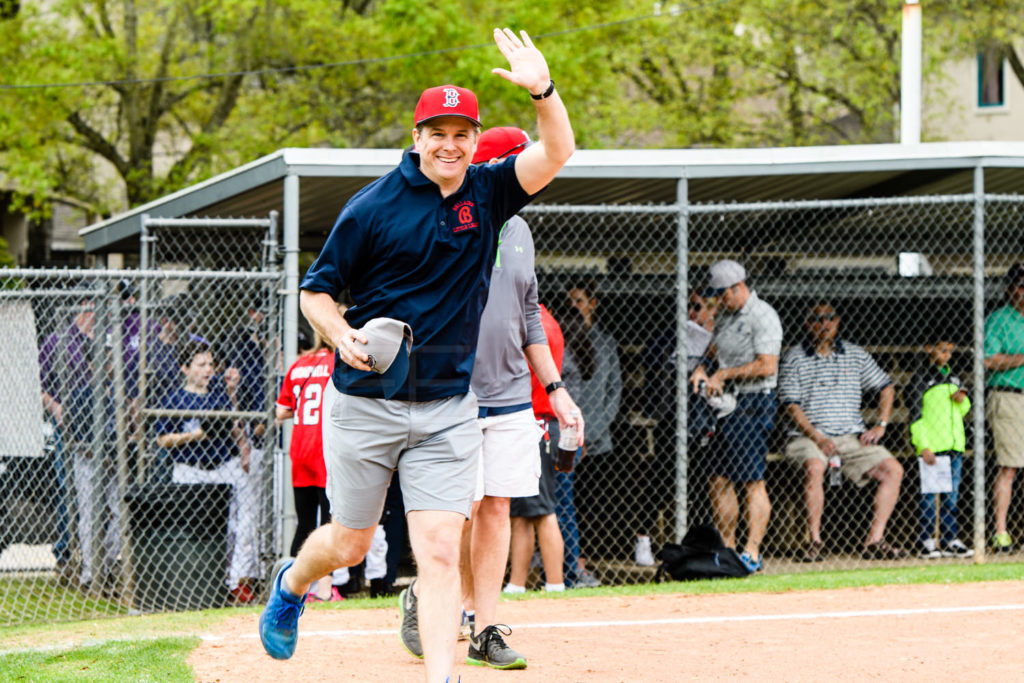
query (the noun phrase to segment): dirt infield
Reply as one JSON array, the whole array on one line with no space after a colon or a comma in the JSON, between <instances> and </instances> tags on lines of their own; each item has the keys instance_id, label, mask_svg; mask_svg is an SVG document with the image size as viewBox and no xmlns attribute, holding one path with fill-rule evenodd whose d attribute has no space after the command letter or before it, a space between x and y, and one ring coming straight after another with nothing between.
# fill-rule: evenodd
<instances>
[{"instance_id":1,"label":"dirt infield","mask_svg":"<svg viewBox=\"0 0 1024 683\"><path fill-rule=\"evenodd\" d=\"M548 682L660 681L746 679L781 681L859 680L866 679L917 681L1015 680L1021 671L1020 633L1024 632L1024 581L944 585L887 586L774 594L672 595L633 597L551 599L502 603L499 613L514 629L509 642L528 657L529 669L506 673L463 664L467 644L459 642L455 672L463 681ZM218 633L211 633L189 659L199 681L224 683L262 681L357 681L402 682L423 680L423 666L403 649L397 637L399 609L350 610L309 609L300 621L300 640L294 659L284 662L273 661L261 651L254 616L230 619Z\"/></svg>"}]
</instances>

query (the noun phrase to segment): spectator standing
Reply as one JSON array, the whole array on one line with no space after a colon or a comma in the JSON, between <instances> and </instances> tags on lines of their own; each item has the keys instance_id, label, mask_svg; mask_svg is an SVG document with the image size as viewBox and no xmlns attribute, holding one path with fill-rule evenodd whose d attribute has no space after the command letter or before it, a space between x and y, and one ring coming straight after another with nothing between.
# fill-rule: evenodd
<instances>
[{"instance_id":1,"label":"spectator standing","mask_svg":"<svg viewBox=\"0 0 1024 683\"><path fill-rule=\"evenodd\" d=\"M61 431L60 440L65 454L70 452L77 513L77 533L81 560L78 579L79 588L92 589L98 567L100 584L104 584L113 578L113 571L120 549L119 510L120 499L115 465L110 455L113 432L113 403L108 391L111 385L107 376L107 352L105 346L98 353L96 345L104 342L95 338L95 296L82 296L73 307L71 324L45 338L39 354L43 406ZM96 434L94 391L97 387L103 390L98 399L102 404L101 434ZM58 563L69 558L65 551L59 550ZM102 540L94 544L94 536L102 534ZM64 475L59 471L58 480L64 482Z\"/></svg>"},{"instance_id":2,"label":"spectator standing","mask_svg":"<svg viewBox=\"0 0 1024 683\"><path fill-rule=\"evenodd\" d=\"M926 558L946 556L968 558L975 553L958 538L957 505L966 441L964 423L964 417L970 409L971 403L960 379L952 373L949 363L955 348L954 342L941 338L925 346L925 354L904 392L910 415L909 426L911 441L924 466L935 466L940 458L948 458L950 477L950 491L943 493L921 492L919 497L920 517L919 556ZM937 508L939 508L940 538L935 539Z\"/></svg>"},{"instance_id":3,"label":"spectator standing","mask_svg":"<svg viewBox=\"0 0 1024 683\"><path fill-rule=\"evenodd\" d=\"M563 541L563 582L568 587L597 587L601 582L586 569L581 553L580 532L577 518L575 489L577 472L575 466L572 472L555 471L555 510ZM597 371L597 353L591 332L585 324L583 314L575 307L571 307L563 318L564 349L562 367L562 377L571 394L580 396L587 382L592 381ZM588 449L584 447L578 450L575 460L576 466L583 461ZM581 411L588 409L581 406Z\"/></svg>"},{"instance_id":4,"label":"spectator standing","mask_svg":"<svg viewBox=\"0 0 1024 683\"><path fill-rule=\"evenodd\" d=\"M158 446L167 451L173 464L172 482L186 484L230 484L232 488L228 517L229 567L226 583L235 603L248 603L255 600L255 547L248 541L255 536L255 529L250 527L253 518L242 509L255 495L251 490L253 480L248 475L250 464L250 447L243 428L232 418L204 415L204 411L230 411L234 406L221 388L210 389L210 382L214 375L214 361L208 345L190 340L182 346L178 354L184 384L164 397L163 408L180 411L195 411L197 415L158 419L154 426Z\"/></svg>"},{"instance_id":5,"label":"spectator standing","mask_svg":"<svg viewBox=\"0 0 1024 683\"><path fill-rule=\"evenodd\" d=\"M884 538L886 526L898 498L903 472L902 466L881 443L891 416L895 394L892 381L863 348L838 337L840 319L831 303L821 301L810 308L804 324L810 339L788 351L784 359L781 374L780 399L795 424L785 454L790 462L803 469L805 477L805 502L810 540L800 559L806 562L820 561L824 556L821 522L824 505L823 478L832 458L840 458L841 475L860 487L877 482L873 516L862 551L863 559L899 559L907 556L907 552L886 542ZM879 393L878 423L866 428L862 415L862 395L870 391Z\"/></svg>"},{"instance_id":6,"label":"spectator standing","mask_svg":"<svg viewBox=\"0 0 1024 683\"><path fill-rule=\"evenodd\" d=\"M655 527L659 510L670 504L675 482L677 403L676 380L679 367L675 324L666 329L645 348L643 363L645 371L644 400L644 416L656 421L654 442L656 450L653 457L641 459L639 474L641 495L639 503L641 513L634 552L634 560L638 566L653 566L655 561L650 534ZM709 349L714 327L714 306L696 292L691 292L688 303L687 340L687 377L694 371ZM691 463L698 460L697 451L707 447L715 426L715 416L705 400L690 400L687 413L688 444L691 448Z\"/></svg>"},{"instance_id":7,"label":"spectator standing","mask_svg":"<svg viewBox=\"0 0 1024 683\"><path fill-rule=\"evenodd\" d=\"M747 286L745 267L733 260L721 260L710 266L707 296L715 298L718 305L713 337L718 369L709 376L706 371L711 359L701 359L691 377L692 390L697 394L705 382L707 395L720 396L725 392L735 393L736 409L719 423L720 447L712 464L709 492L714 520L727 546L735 547L739 505L735 486L740 485L745 489L747 534L741 558L752 573L763 568L760 548L772 510L764 480L769 436L774 423L778 362L782 339L781 323L775 310Z\"/></svg>"},{"instance_id":8,"label":"spectator standing","mask_svg":"<svg viewBox=\"0 0 1024 683\"><path fill-rule=\"evenodd\" d=\"M532 405L535 417L544 431L539 444L541 470L537 496L512 498L510 507L511 523L510 565L509 581L502 592L519 593L525 592L535 541L539 548L545 575L545 590L557 592L565 588L563 576L564 543L556 514L555 479L556 473L554 467L560 433L557 420L544 385L531 370ZM540 304L541 321L555 365L561 372L564 353L564 339L560 326L544 305Z\"/></svg>"},{"instance_id":9,"label":"spectator standing","mask_svg":"<svg viewBox=\"0 0 1024 683\"><path fill-rule=\"evenodd\" d=\"M268 654L279 659L291 658L297 641L297 622L309 584L334 567L357 563L368 550L393 470L400 470L411 542L417 561L419 594L416 599L427 681L441 683L451 673L459 620L459 551L461 532L473 502L480 437L476 401L469 388L480 321L501 226L549 183L574 150L572 129L543 57L524 32L520 38L507 29L494 31L495 42L511 67L494 72L529 90L533 98L541 141L514 157L493 166L469 166L477 144L480 123L475 94L448 84L423 91L415 112L413 137L416 147L395 169L362 190L345 206L320 255L301 284L300 307L315 329L334 343L339 353L330 393L335 396L324 437L333 523L312 533L294 562L285 562L277 574L260 623L261 640ZM389 356L401 360L395 378L374 373L365 347L372 340L386 344ZM347 287L355 304L343 317L336 312L335 297Z\"/></svg>"},{"instance_id":10,"label":"spectator standing","mask_svg":"<svg viewBox=\"0 0 1024 683\"><path fill-rule=\"evenodd\" d=\"M993 550L1000 553L1009 553L1013 547L1013 541L1007 527L1008 510L1012 501L1013 483L1018 469L1024 466L1024 264L1016 264L1009 269L1006 276L1006 290L1007 304L993 312L985 319L984 366L987 371L986 384L990 393L986 404L987 418L994 440L998 469L993 484L993 502L996 530L991 542Z\"/></svg>"}]
</instances>

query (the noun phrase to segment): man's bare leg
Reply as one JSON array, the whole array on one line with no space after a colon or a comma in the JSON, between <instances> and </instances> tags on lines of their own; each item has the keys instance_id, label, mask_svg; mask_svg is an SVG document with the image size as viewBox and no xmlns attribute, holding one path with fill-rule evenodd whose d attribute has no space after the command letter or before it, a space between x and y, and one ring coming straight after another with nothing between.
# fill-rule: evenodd
<instances>
[{"instance_id":1,"label":"man's bare leg","mask_svg":"<svg viewBox=\"0 0 1024 683\"><path fill-rule=\"evenodd\" d=\"M709 493L714 524L721 534L725 545L731 548L736 548L736 529L739 513L739 505L735 490L731 481L724 477L712 477L709 483Z\"/></svg>"},{"instance_id":2,"label":"man's bare leg","mask_svg":"<svg viewBox=\"0 0 1024 683\"><path fill-rule=\"evenodd\" d=\"M282 579L285 588L291 593L298 596L304 595L314 581L340 567L352 566L359 563L368 552L377 524L365 529L352 529L332 520L330 524L322 526L312 532L303 544L293 564L285 573Z\"/></svg>"},{"instance_id":3,"label":"man's bare leg","mask_svg":"<svg viewBox=\"0 0 1024 683\"><path fill-rule=\"evenodd\" d=\"M417 564L417 607L427 683L441 683L450 675L454 661L457 633L461 614L459 566L460 543L465 517L461 514L448 511L412 511L407 514L410 540Z\"/></svg>"},{"instance_id":4,"label":"man's bare leg","mask_svg":"<svg viewBox=\"0 0 1024 683\"><path fill-rule=\"evenodd\" d=\"M544 567L546 584L564 584L563 570L564 548L564 543L555 513L538 518L537 527L537 536Z\"/></svg>"},{"instance_id":5,"label":"man's bare leg","mask_svg":"<svg viewBox=\"0 0 1024 683\"><path fill-rule=\"evenodd\" d=\"M511 517L510 569L509 583L515 586L525 587L528 578L530 561L532 557L535 542L534 527L534 520L537 518ZM561 573L561 559L559 565L559 573Z\"/></svg>"},{"instance_id":6,"label":"man's bare leg","mask_svg":"<svg viewBox=\"0 0 1024 683\"><path fill-rule=\"evenodd\" d=\"M497 622L497 606L508 556L511 528L509 512L510 508L510 498L484 495L474 518L472 536L471 551L477 632Z\"/></svg>"}]
</instances>

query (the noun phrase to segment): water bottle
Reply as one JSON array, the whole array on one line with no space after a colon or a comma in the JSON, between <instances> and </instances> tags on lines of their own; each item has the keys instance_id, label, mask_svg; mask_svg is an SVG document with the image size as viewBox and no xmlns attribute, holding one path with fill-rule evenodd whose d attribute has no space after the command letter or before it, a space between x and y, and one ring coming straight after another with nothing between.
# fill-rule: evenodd
<instances>
[{"instance_id":1,"label":"water bottle","mask_svg":"<svg viewBox=\"0 0 1024 683\"><path fill-rule=\"evenodd\" d=\"M834 455L829 458L828 464L829 468L829 478L830 486L834 487L838 487L842 484L841 459L839 455Z\"/></svg>"},{"instance_id":2,"label":"water bottle","mask_svg":"<svg viewBox=\"0 0 1024 683\"><path fill-rule=\"evenodd\" d=\"M573 471L577 449L578 432L575 424L565 426L560 433L555 464L555 469L560 472L569 473ZM581 414L575 410L570 413L573 418L578 419Z\"/></svg>"}]
</instances>

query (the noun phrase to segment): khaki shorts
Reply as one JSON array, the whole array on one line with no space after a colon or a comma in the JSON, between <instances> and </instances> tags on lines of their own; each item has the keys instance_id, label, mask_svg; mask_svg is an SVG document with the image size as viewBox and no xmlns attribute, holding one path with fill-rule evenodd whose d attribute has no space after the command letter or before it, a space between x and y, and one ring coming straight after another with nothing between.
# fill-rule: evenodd
<instances>
[{"instance_id":1,"label":"khaki shorts","mask_svg":"<svg viewBox=\"0 0 1024 683\"><path fill-rule=\"evenodd\" d=\"M987 397L986 408L987 417L994 439L997 464L1002 467L1024 468L1024 394L996 390Z\"/></svg>"},{"instance_id":2,"label":"khaki shorts","mask_svg":"<svg viewBox=\"0 0 1024 683\"><path fill-rule=\"evenodd\" d=\"M861 446L858 433L840 436L830 437L838 446L841 459L841 470L843 475L858 487L863 487L872 481L868 472L887 459L893 457L890 451L880 445ZM808 459L815 458L827 465L828 459L813 441L807 437L798 437L788 442L784 456L793 464L801 467Z\"/></svg>"}]
</instances>

